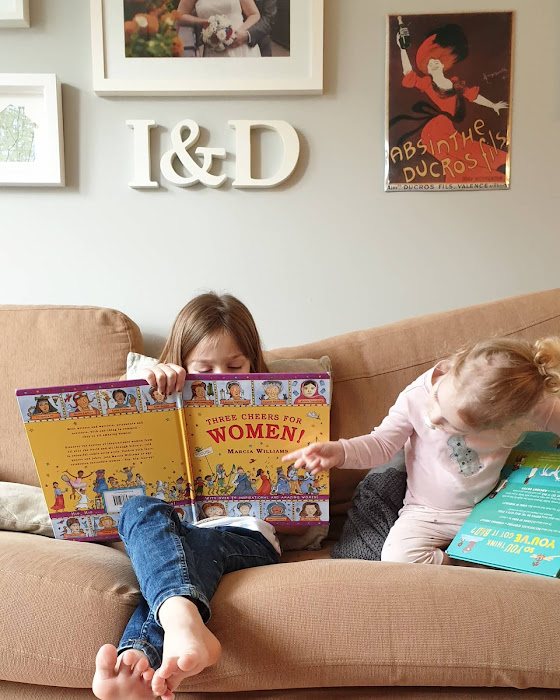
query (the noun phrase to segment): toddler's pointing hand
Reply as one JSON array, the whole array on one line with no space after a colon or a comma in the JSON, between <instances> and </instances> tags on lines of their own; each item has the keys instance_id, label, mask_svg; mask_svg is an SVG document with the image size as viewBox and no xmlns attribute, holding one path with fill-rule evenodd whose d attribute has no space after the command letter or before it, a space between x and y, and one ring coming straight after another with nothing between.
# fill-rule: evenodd
<instances>
[{"instance_id":1,"label":"toddler's pointing hand","mask_svg":"<svg viewBox=\"0 0 560 700\"><path fill-rule=\"evenodd\" d=\"M337 441L331 441L332 442L315 443L286 455L282 459L283 462L293 461L296 469L302 468L314 475L322 471L342 466L345 459L344 449L341 443Z\"/></svg>"}]
</instances>

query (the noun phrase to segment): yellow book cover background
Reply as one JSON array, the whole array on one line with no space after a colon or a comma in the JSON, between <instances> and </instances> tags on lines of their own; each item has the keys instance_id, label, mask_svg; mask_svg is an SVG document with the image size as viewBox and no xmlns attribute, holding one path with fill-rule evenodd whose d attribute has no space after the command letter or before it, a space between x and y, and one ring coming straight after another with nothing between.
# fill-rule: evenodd
<instances>
[{"instance_id":1,"label":"yellow book cover background","mask_svg":"<svg viewBox=\"0 0 560 700\"><path fill-rule=\"evenodd\" d=\"M118 517L124 502L135 495L150 495L172 503L183 520L193 521L193 503L186 465L180 401L163 398L144 382L128 380L120 382L17 391L18 401L56 538L62 539L97 540L118 539Z\"/></svg>"}]
</instances>

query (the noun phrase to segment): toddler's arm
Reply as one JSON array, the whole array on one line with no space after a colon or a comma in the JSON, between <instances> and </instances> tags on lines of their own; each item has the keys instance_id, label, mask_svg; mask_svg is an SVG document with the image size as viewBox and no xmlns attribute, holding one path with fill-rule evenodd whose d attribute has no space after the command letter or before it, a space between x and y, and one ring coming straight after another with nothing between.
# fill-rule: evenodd
<instances>
[{"instance_id":1,"label":"toddler's arm","mask_svg":"<svg viewBox=\"0 0 560 700\"><path fill-rule=\"evenodd\" d=\"M393 457L404 445L414 430L409 417L408 403L406 395L401 394L381 424L371 434L353 438L348 440L344 439L339 440L344 449L345 459L342 468L355 469L368 469L383 465Z\"/></svg>"},{"instance_id":2,"label":"toddler's arm","mask_svg":"<svg viewBox=\"0 0 560 700\"><path fill-rule=\"evenodd\" d=\"M322 471L342 466L344 459L344 449L340 441L330 441L332 442L314 443L304 448L297 450L282 457L283 462L294 461L293 468L297 470L301 468L305 469L313 475L315 475Z\"/></svg>"},{"instance_id":3,"label":"toddler's arm","mask_svg":"<svg viewBox=\"0 0 560 700\"><path fill-rule=\"evenodd\" d=\"M390 460L403 446L414 430L410 421L406 395L401 394L385 419L372 433L348 440L344 439L323 443L314 443L305 448L293 452L284 456L281 461L295 461L294 468L305 468L313 474L334 468L365 469L380 466Z\"/></svg>"}]
</instances>

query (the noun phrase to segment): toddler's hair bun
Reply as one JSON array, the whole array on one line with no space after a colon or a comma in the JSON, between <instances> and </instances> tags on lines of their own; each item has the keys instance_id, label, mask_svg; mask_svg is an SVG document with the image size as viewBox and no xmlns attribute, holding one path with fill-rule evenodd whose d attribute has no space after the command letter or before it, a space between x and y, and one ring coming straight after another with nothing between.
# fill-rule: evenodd
<instances>
[{"instance_id":1,"label":"toddler's hair bun","mask_svg":"<svg viewBox=\"0 0 560 700\"><path fill-rule=\"evenodd\" d=\"M546 391L550 393L558 393L560 390L560 338L549 337L536 341L534 345L534 357L533 361L543 379Z\"/></svg>"}]
</instances>

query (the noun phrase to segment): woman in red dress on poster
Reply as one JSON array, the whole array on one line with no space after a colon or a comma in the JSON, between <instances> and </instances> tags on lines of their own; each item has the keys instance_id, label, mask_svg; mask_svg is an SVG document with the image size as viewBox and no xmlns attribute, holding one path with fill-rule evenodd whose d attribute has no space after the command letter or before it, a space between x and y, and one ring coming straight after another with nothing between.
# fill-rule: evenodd
<instances>
[{"instance_id":1,"label":"woman in red dress on poster","mask_svg":"<svg viewBox=\"0 0 560 700\"><path fill-rule=\"evenodd\" d=\"M468 43L463 31L457 24L450 24L439 28L422 43L416 54L416 65L419 72L414 72L406 49L401 46L401 33L397 33L397 42L401 51L403 74L402 85L407 88L416 88L429 97L432 103L418 102L411 109L420 116L399 115L389 121L390 127L402 120L413 120L421 122L417 127L400 137L399 146L421 129L422 142L430 155L440 161L449 160L444 168L445 181L454 183L490 181L495 182L505 182L505 169L507 161L507 152L500 149L496 143L487 145L474 134L472 139L464 139L457 125L464 120L466 113L466 101L493 109L497 114L508 107L507 101L492 102L480 94L479 87L468 87L457 77L446 78L445 72L468 55Z\"/></svg>"}]
</instances>

